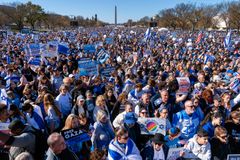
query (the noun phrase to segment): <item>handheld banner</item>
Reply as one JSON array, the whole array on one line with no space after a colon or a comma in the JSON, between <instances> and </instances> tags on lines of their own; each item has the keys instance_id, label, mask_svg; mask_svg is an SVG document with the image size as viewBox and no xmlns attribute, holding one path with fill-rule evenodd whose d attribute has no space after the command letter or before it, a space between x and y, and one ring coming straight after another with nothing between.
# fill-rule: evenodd
<instances>
[{"instance_id":1,"label":"handheld banner","mask_svg":"<svg viewBox=\"0 0 240 160\"><path fill-rule=\"evenodd\" d=\"M179 94L188 94L190 86L190 81L188 77L177 77L177 79L179 86L179 90L176 92Z\"/></svg>"},{"instance_id":2,"label":"handheld banner","mask_svg":"<svg viewBox=\"0 0 240 160\"><path fill-rule=\"evenodd\" d=\"M166 134L166 121L165 119L155 118L145 118L139 117L138 120L139 125L140 123L141 134L153 135L157 133L160 133L164 135Z\"/></svg>"},{"instance_id":3,"label":"handheld banner","mask_svg":"<svg viewBox=\"0 0 240 160\"><path fill-rule=\"evenodd\" d=\"M84 132L80 129L78 128L73 129L65 130L61 131L61 133L65 140L68 147L75 153L79 152L82 148L83 142L89 141L90 140L90 136L85 132Z\"/></svg>"}]
</instances>

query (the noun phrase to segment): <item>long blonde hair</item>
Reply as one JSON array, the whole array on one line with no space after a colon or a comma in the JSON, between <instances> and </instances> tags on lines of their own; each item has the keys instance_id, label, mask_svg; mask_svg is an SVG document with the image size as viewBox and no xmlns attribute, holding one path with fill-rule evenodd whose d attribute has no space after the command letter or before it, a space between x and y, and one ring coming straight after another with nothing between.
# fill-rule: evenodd
<instances>
[{"instance_id":1,"label":"long blonde hair","mask_svg":"<svg viewBox=\"0 0 240 160\"><path fill-rule=\"evenodd\" d=\"M68 115L68 116L65 122L65 125L62 130L65 130L73 128L72 123L74 119L78 119L79 121L79 117L73 114L72 114ZM79 123L80 125L80 122Z\"/></svg>"},{"instance_id":2,"label":"long blonde hair","mask_svg":"<svg viewBox=\"0 0 240 160\"><path fill-rule=\"evenodd\" d=\"M44 95L43 101L44 105L44 109L47 114L49 107L52 107L55 112L59 118L60 117L61 117L62 114L56 105L55 106L54 98L51 94L47 93L48 94Z\"/></svg>"}]
</instances>

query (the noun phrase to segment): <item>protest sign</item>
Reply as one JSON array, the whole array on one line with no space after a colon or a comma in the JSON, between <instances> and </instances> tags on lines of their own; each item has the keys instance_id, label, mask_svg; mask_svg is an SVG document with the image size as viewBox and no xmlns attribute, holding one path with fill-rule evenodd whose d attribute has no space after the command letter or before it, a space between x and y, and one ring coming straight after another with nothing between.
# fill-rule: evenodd
<instances>
[{"instance_id":1,"label":"protest sign","mask_svg":"<svg viewBox=\"0 0 240 160\"><path fill-rule=\"evenodd\" d=\"M228 154L227 159L228 160L240 160L240 154Z\"/></svg>"},{"instance_id":2,"label":"protest sign","mask_svg":"<svg viewBox=\"0 0 240 160\"><path fill-rule=\"evenodd\" d=\"M58 53L69 54L69 49L68 44L67 44L62 43L58 44Z\"/></svg>"},{"instance_id":3,"label":"protest sign","mask_svg":"<svg viewBox=\"0 0 240 160\"><path fill-rule=\"evenodd\" d=\"M105 40L106 44L113 44L113 38L106 38Z\"/></svg>"},{"instance_id":4,"label":"protest sign","mask_svg":"<svg viewBox=\"0 0 240 160\"><path fill-rule=\"evenodd\" d=\"M82 130L78 128L74 128L74 129L65 130L61 131L61 133L63 136L68 147L75 153L79 152L82 148L83 142L89 141L90 140L90 136L86 133L88 132L83 132Z\"/></svg>"},{"instance_id":5,"label":"protest sign","mask_svg":"<svg viewBox=\"0 0 240 160\"><path fill-rule=\"evenodd\" d=\"M98 65L96 61L89 60L85 60L81 61L82 60L78 61L78 66L80 70L80 76L87 76L98 75Z\"/></svg>"},{"instance_id":6,"label":"protest sign","mask_svg":"<svg viewBox=\"0 0 240 160\"><path fill-rule=\"evenodd\" d=\"M182 147L180 148L169 148L167 159L168 160L175 160L180 157L179 154L180 156L180 151L184 150L184 148Z\"/></svg>"},{"instance_id":7,"label":"protest sign","mask_svg":"<svg viewBox=\"0 0 240 160\"><path fill-rule=\"evenodd\" d=\"M114 71L115 71L116 68L112 66L106 66L108 67L101 68L100 73L101 75L107 77L108 79L111 75L110 74Z\"/></svg>"},{"instance_id":8,"label":"protest sign","mask_svg":"<svg viewBox=\"0 0 240 160\"><path fill-rule=\"evenodd\" d=\"M84 45L83 49L85 53L95 53L96 50L94 45L93 45L87 44L89 45Z\"/></svg>"},{"instance_id":9,"label":"protest sign","mask_svg":"<svg viewBox=\"0 0 240 160\"><path fill-rule=\"evenodd\" d=\"M102 64L106 62L109 58L110 56L107 51L106 51L103 49L102 49L98 52L97 57L97 61Z\"/></svg>"},{"instance_id":10,"label":"protest sign","mask_svg":"<svg viewBox=\"0 0 240 160\"><path fill-rule=\"evenodd\" d=\"M52 57L50 58L55 57L59 56L58 55L58 43L54 42L49 42L46 46L44 45L41 46L41 50L42 54L41 56L45 58L48 57Z\"/></svg>"},{"instance_id":11,"label":"protest sign","mask_svg":"<svg viewBox=\"0 0 240 160\"><path fill-rule=\"evenodd\" d=\"M240 93L240 79L239 78L235 78L229 85L230 89L234 91L236 93Z\"/></svg>"},{"instance_id":12,"label":"protest sign","mask_svg":"<svg viewBox=\"0 0 240 160\"><path fill-rule=\"evenodd\" d=\"M138 120L139 125L140 123L141 134L153 135L157 133L160 133L164 135L166 134L166 121L165 119L155 118L145 118L139 117Z\"/></svg>"},{"instance_id":13,"label":"protest sign","mask_svg":"<svg viewBox=\"0 0 240 160\"><path fill-rule=\"evenodd\" d=\"M179 86L179 90L176 92L179 94L188 94L190 86L190 81L188 77L177 77L177 79Z\"/></svg>"},{"instance_id":14,"label":"protest sign","mask_svg":"<svg viewBox=\"0 0 240 160\"><path fill-rule=\"evenodd\" d=\"M33 43L35 44L28 44L25 49L26 56L31 57L35 57L40 56L40 46L41 45L37 44Z\"/></svg>"}]
</instances>

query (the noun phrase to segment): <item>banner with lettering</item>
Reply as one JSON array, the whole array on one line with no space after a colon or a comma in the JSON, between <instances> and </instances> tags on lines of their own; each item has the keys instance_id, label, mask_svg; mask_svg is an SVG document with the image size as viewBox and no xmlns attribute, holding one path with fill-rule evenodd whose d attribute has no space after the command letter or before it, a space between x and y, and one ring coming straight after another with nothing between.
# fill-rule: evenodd
<instances>
[{"instance_id":1,"label":"banner with lettering","mask_svg":"<svg viewBox=\"0 0 240 160\"><path fill-rule=\"evenodd\" d=\"M75 153L79 152L82 148L83 142L89 141L91 140L89 134L88 136L87 132L83 132L81 129L77 128L73 129L65 130L61 131L61 135L63 136L68 147Z\"/></svg>"},{"instance_id":2,"label":"banner with lettering","mask_svg":"<svg viewBox=\"0 0 240 160\"><path fill-rule=\"evenodd\" d=\"M188 77L177 77L178 85L179 83L179 88L177 92L179 94L188 94L190 86L190 81Z\"/></svg>"},{"instance_id":3,"label":"banner with lettering","mask_svg":"<svg viewBox=\"0 0 240 160\"><path fill-rule=\"evenodd\" d=\"M89 76L98 75L98 66L97 61L88 60L82 59L81 58L79 62L78 60L78 65L80 72L80 76Z\"/></svg>"}]
</instances>

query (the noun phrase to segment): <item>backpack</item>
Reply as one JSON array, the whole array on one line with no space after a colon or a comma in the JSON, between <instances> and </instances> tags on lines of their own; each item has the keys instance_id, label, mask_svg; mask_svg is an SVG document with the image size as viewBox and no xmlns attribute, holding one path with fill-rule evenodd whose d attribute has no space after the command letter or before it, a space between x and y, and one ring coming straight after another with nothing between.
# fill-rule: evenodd
<instances>
[{"instance_id":1,"label":"backpack","mask_svg":"<svg viewBox=\"0 0 240 160\"><path fill-rule=\"evenodd\" d=\"M47 136L41 131L33 128L33 131L27 131L24 133L30 133L35 135L35 154L32 154L35 160L43 160L45 156L45 154L48 148L47 141Z\"/></svg>"}]
</instances>

